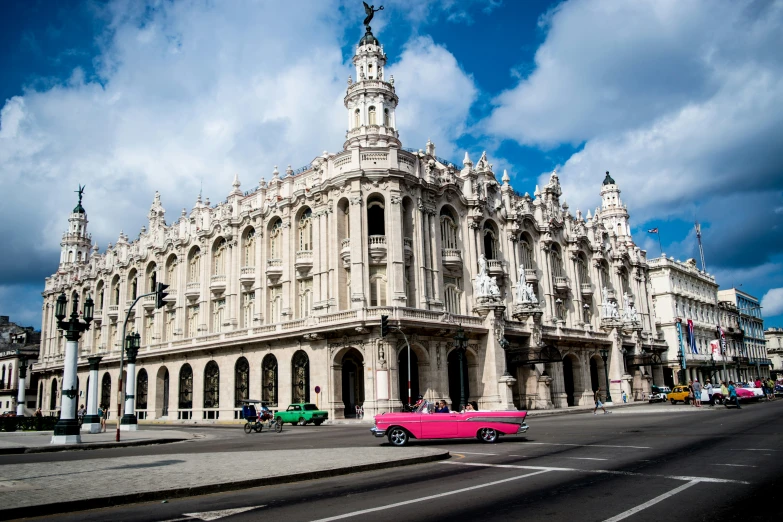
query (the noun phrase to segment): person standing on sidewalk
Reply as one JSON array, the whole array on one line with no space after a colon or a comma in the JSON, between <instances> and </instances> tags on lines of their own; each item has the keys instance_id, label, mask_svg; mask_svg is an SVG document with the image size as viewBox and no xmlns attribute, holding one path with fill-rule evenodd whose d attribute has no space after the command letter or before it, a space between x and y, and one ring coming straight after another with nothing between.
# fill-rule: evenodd
<instances>
[{"instance_id":1,"label":"person standing on sidewalk","mask_svg":"<svg viewBox=\"0 0 783 522\"><path fill-rule=\"evenodd\" d=\"M702 387L700 382L696 379L693 383L694 405L696 407L701 407L701 397Z\"/></svg>"},{"instance_id":2,"label":"person standing on sidewalk","mask_svg":"<svg viewBox=\"0 0 783 522\"><path fill-rule=\"evenodd\" d=\"M714 399L713 395L714 391L710 379L706 380L705 388L707 392L709 400L709 405L714 408Z\"/></svg>"},{"instance_id":3,"label":"person standing on sidewalk","mask_svg":"<svg viewBox=\"0 0 783 522\"><path fill-rule=\"evenodd\" d=\"M102 406L99 406L98 411L99 421L100 419L101 432L105 432L106 430L106 423L105 414L104 410Z\"/></svg>"},{"instance_id":4,"label":"person standing on sidewalk","mask_svg":"<svg viewBox=\"0 0 783 522\"><path fill-rule=\"evenodd\" d=\"M734 385L734 382L730 380L729 383L728 389L729 397L729 402L733 401L738 409L741 409L736 391L736 389Z\"/></svg>"},{"instance_id":5,"label":"person standing on sidewalk","mask_svg":"<svg viewBox=\"0 0 783 522\"><path fill-rule=\"evenodd\" d=\"M604 405L601 400L600 389L596 389L594 393L595 406L594 411L594 415L597 414L597 408L601 408L605 414L610 412L605 409Z\"/></svg>"}]
</instances>

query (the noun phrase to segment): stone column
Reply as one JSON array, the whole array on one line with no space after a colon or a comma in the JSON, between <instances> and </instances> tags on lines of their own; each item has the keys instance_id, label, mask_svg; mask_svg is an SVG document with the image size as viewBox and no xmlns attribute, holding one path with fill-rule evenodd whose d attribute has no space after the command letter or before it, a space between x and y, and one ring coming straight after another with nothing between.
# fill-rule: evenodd
<instances>
[{"instance_id":1,"label":"stone column","mask_svg":"<svg viewBox=\"0 0 783 522\"><path fill-rule=\"evenodd\" d=\"M124 413L121 419L120 431L136 431L138 427L137 419L135 413L135 393L136 379L135 366L137 353L137 349L133 348L126 349L127 361L127 372L125 388L126 389L125 400Z\"/></svg>"},{"instance_id":2,"label":"stone column","mask_svg":"<svg viewBox=\"0 0 783 522\"><path fill-rule=\"evenodd\" d=\"M360 193L355 192L349 197L350 205L350 249L351 255L350 260L351 266L350 275L351 281L350 288L351 294L349 297L351 304L351 308L364 308L366 300L364 285L365 249L366 239L363 234L362 197Z\"/></svg>"},{"instance_id":3,"label":"stone column","mask_svg":"<svg viewBox=\"0 0 783 522\"><path fill-rule=\"evenodd\" d=\"M622 340L621 335L618 329L614 328L612 332L612 345L611 354L609 358L609 379L608 388L614 402L618 403L622 403L622 378L625 372L622 350Z\"/></svg>"},{"instance_id":4,"label":"stone column","mask_svg":"<svg viewBox=\"0 0 783 522\"><path fill-rule=\"evenodd\" d=\"M390 203L389 210L386 214L389 218L386 224L387 259L389 292L389 306L405 306L407 290L405 286L404 268L404 231L401 200L400 193L393 192L389 198Z\"/></svg>"},{"instance_id":5,"label":"stone column","mask_svg":"<svg viewBox=\"0 0 783 522\"><path fill-rule=\"evenodd\" d=\"M26 359L21 359L19 363L19 370L18 389L17 400L16 415L20 417L24 417L25 399L26 399L25 392L25 384L27 368L27 363Z\"/></svg>"},{"instance_id":6,"label":"stone column","mask_svg":"<svg viewBox=\"0 0 783 522\"><path fill-rule=\"evenodd\" d=\"M87 413L83 420L82 431L92 433L99 433L101 430L100 419L97 413L98 407L98 390L100 387L99 376L99 363L102 359L101 355L88 358L90 371L89 376L89 381L87 393Z\"/></svg>"},{"instance_id":7,"label":"stone column","mask_svg":"<svg viewBox=\"0 0 783 522\"><path fill-rule=\"evenodd\" d=\"M78 339L81 332L70 329L65 332L66 340L65 358L64 362L60 418L55 427L51 444L68 444L81 443L78 422L76 418L77 398L76 382L77 378Z\"/></svg>"}]
</instances>

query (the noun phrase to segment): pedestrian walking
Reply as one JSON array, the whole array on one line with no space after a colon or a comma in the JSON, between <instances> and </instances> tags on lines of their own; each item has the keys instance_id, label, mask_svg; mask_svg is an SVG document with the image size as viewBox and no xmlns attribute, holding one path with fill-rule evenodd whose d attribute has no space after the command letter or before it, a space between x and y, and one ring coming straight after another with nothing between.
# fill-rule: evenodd
<instances>
[{"instance_id":1,"label":"pedestrian walking","mask_svg":"<svg viewBox=\"0 0 783 522\"><path fill-rule=\"evenodd\" d=\"M689 381L688 385L689 395L688 394L689 403L693 406L695 406L694 397L693 381Z\"/></svg>"},{"instance_id":2,"label":"pedestrian walking","mask_svg":"<svg viewBox=\"0 0 783 522\"><path fill-rule=\"evenodd\" d=\"M729 394L727 385L725 381L722 381L721 384L720 391L724 399L724 404L726 399L727 397L728 399L728 394Z\"/></svg>"},{"instance_id":3,"label":"pedestrian walking","mask_svg":"<svg viewBox=\"0 0 783 522\"><path fill-rule=\"evenodd\" d=\"M606 410L602 401L601 400L600 389L596 389L594 393L595 406L594 411L594 415L597 414L597 408L601 408L605 414L611 412Z\"/></svg>"},{"instance_id":4,"label":"pedestrian walking","mask_svg":"<svg viewBox=\"0 0 783 522\"><path fill-rule=\"evenodd\" d=\"M714 391L710 379L707 379L706 382L705 386L705 390L707 391L709 402L710 407L714 407Z\"/></svg>"},{"instance_id":5,"label":"pedestrian walking","mask_svg":"<svg viewBox=\"0 0 783 522\"><path fill-rule=\"evenodd\" d=\"M701 397L702 387L700 382L696 379L693 383L694 405L696 407L701 407Z\"/></svg>"},{"instance_id":6,"label":"pedestrian walking","mask_svg":"<svg viewBox=\"0 0 783 522\"><path fill-rule=\"evenodd\" d=\"M624 389L621 394L623 403L627 403L627 395Z\"/></svg>"},{"instance_id":7,"label":"pedestrian walking","mask_svg":"<svg viewBox=\"0 0 783 522\"><path fill-rule=\"evenodd\" d=\"M100 420L101 432L105 432L106 430L106 425L105 412L103 407L99 405L98 411L98 415Z\"/></svg>"},{"instance_id":8,"label":"pedestrian walking","mask_svg":"<svg viewBox=\"0 0 783 522\"><path fill-rule=\"evenodd\" d=\"M767 384L768 400L774 400L775 398L775 385L774 381L770 378L766 381Z\"/></svg>"},{"instance_id":9,"label":"pedestrian walking","mask_svg":"<svg viewBox=\"0 0 783 522\"><path fill-rule=\"evenodd\" d=\"M729 400L730 402L733 401L738 409L741 409L735 387L733 381L732 382L730 379L728 388Z\"/></svg>"},{"instance_id":10,"label":"pedestrian walking","mask_svg":"<svg viewBox=\"0 0 783 522\"><path fill-rule=\"evenodd\" d=\"M40 431L42 427L42 420L43 414L39 406L34 413L35 418L36 430Z\"/></svg>"}]
</instances>

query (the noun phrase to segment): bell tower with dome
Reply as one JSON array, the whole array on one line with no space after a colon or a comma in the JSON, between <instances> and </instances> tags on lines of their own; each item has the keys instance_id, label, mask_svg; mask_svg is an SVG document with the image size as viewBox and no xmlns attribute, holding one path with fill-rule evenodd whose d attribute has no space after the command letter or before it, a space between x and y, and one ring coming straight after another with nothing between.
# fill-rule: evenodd
<instances>
[{"instance_id":1,"label":"bell tower with dome","mask_svg":"<svg viewBox=\"0 0 783 522\"><path fill-rule=\"evenodd\" d=\"M345 150L363 147L390 147L397 148L401 146L396 128L395 110L399 100L395 92L393 76L386 79L385 73L386 57L383 47L373 34L368 23L370 16L365 20L366 32L359 42L353 60L355 67L356 82L349 76L347 90L344 102L348 116L348 129L344 146Z\"/></svg>"},{"instance_id":2,"label":"bell tower with dome","mask_svg":"<svg viewBox=\"0 0 783 522\"><path fill-rule=\"evenodd\" d=\"M86 263L89 258L92 243L91 236L87 231L87 226L88 222L86 212L82 205L82 199L84 190L84 186L79 186L78 193L78 201L69 218L68 230L63 234L61 244L61 250L60 267L76 264Z\"/></svg>"}]
</instances>

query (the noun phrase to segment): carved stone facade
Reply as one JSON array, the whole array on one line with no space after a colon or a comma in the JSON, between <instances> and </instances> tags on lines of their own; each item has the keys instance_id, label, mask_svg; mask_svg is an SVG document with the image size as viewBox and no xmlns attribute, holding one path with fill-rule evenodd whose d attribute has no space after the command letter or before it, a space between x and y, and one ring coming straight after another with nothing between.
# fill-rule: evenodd
<instances>
[{"instance_id":1,"label":"carved stone facade","mask_svg":"<svg viewBox=\"0 0 783 522\"><path fill-rule=\"evenodd\" d=\"M158 193L148 213L149 223L132 242L123 234L101 254L95 246L80 260L64 257L57 273L46 279L39 374L48 384L62 372L64 342L53 326L53 305L60 292L95 299L95 326L80 340L80 394L87 388L87 356L101 353L101 396L115 398L122 323L132 302L160 282L170 285L165 307L156 310L154 296L142 297L131 313L130 328L141 335L136 378L145 380L145 407L135 405L142 419L236 419L241 398L268 400L274 410L296 400L316 401L334 417L349 416L360 403L367 414L401 407L406 395L408 355L400 333L379 339L380 316L387 314L393 327L401 327L410 340L413 394L458 401L461 380L482 408L546 408L591 403L594 386L607 387L599 348L608 350L610 393L640 397L650 388L652 355L664 350L651 315L646 254L632 242L618 187L608 175L601 188L602 208L574 215L564 201L556 172L534 196L515 194L505 173L499 183L485 153L474 165L466 153L461 170L436 156L434 143L419 151L401 149L395 125L396 96L393 81L382 76L386 58L376 38L364 36L354 58L358 81L350 81L345 100L350 126L343 151L319 155L305 169L272 172L272 178L243 193L236 178L227 199L215 205L200 198L169 225ZM453 338L460 326L468 336L465 373L460 376ZM86 235L86 214L82 209L76 231ZM601 314L605 306L618 310L616 317Z\"/></svg>"}]
</instances>

